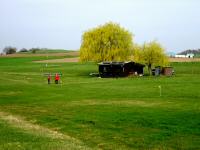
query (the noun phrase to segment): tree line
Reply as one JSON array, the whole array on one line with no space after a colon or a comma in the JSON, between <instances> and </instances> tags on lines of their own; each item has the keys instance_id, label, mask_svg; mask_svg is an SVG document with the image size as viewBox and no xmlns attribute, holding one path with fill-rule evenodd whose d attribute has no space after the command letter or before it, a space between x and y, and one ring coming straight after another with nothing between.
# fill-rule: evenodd
<instances>
[{"instance_id":1,"label":"tree line","mask_svg":"<svg viewBox=\"0 0 200 150\"><path fill-rule=\"evenodd\" d=\"M17 48L15 47L10 46L6 46L3 50L3 53L7 54L5 55L12 54L13 54L17 52ZM29 49L23 48L19 50L19 52L24 53L28 52L32 53L36 53L38 51L42 50L46 50L46 48L33 48Z\"/></svg>"}]
</instances>

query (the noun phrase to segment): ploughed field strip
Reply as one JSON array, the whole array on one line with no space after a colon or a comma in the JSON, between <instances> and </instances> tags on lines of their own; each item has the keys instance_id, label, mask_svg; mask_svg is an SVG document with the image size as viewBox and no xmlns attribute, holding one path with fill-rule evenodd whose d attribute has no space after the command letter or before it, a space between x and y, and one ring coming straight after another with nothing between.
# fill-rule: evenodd
<instances>
[{"instance_id":1,"label":"ploughed field strip","mask_svg":"<svg viewBox=\"0 0 200 150\"><path fill-rule=\"evenodd\" d=\"M77 139L74 138L56 131L50 129L42 126L40 125L34 124L25 120L22 118L18 116L16 116L3 112L0 111L0 120L2 120L6 122L9 125L14 128L20 129L26 133L37 136L49 138L58 142L62 142L62 143L59 148L62 149L62 147L64 148L68 148L74 150L89 150L90 148L88 147L83 143Z\"/></svg>"},{"instance_id":2,"label":"ploughed field strip","mask_svg":"<svg viewBox=\"0 0 200 150\"><path fill-rule=\"evenodd\" d=\"M169 61L172 62L200 62L200 58L170 58Z\"/></svg>"},{"instance_id":3,"label":"ploughed field strip","mask_svg":"<svg viewBox=\"0 0 200 150\"><path fill-rule=\"evenodd\" d=\"M75 57L73 58L69 58L57 59L47 60L35 61L33 62L42 63L57 63L70 62L78 62L79 61L79 57Z\"/></svg>"}]
</instances>

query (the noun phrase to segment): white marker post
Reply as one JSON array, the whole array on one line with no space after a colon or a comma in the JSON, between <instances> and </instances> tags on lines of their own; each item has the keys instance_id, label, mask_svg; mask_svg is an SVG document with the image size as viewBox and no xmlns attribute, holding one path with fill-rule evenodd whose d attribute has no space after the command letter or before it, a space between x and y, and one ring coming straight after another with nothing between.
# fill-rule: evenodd
<instances>
[{"instance_id":1,"label":"white marker post","mask_svg":"<svg viewBox=\"0 0 200 150\"><path fill-rule=\"evenodd\" d=\"M162 95L162 88L160 84L158 87L160 91L160 98Z\"/></svg>"},{"instance_id":2,"label":"white marker post","mask_svg":"<svg viewBox=\"0 0 200 150\"><path fill-rule=\"evenodd\" d=\"M48 66L48 50L46 50L46 56L47 60L46 67Z\"/></svg>"}]
</instances>

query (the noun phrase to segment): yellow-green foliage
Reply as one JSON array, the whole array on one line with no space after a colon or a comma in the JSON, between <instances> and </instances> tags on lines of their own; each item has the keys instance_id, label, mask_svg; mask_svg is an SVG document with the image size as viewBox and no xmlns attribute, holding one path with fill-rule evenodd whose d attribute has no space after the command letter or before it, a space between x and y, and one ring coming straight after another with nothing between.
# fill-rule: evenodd
<instances>
[{"instance_id":1,"label":"yellow-green foliage","mask_svg":"<svg viewBox=\"0 0 200 150\"><path fill-rule=\"evenodd\" d=\"M111 22L101 26L99 26L84 33L82 37L82 43L80 49L80 60L83 61L95 61L97 62L102 61L123 61L127 60L130 55L130 52L133 44L132 43L132 34L128 31L123 28L118 24L116 24Z\"/></svg>"},{"instance_id":2,"label":"yellow-green foliage","mask_svg":"<svg viewBox=\"0 0 200 150\"><path fill-rule=\"evenodd\" d=\"M155 41L151 41L153 42L146 43L141 46L139 45L134 44L133 48L131 52L131 60L136 61L134 62L142 63L147 65L149 70L150 71L152 67L159 66L167 66L169 63L169 61L164 49L161 45L161 44Z\"/></svg>"},{"instance_id":3,"label":"yellow-green foliage","mask_svg":"<svg viewBox=\"0 0 200 150\"><path fill-rule=\"evenodd\" d=\"M160 45L161 44L155 41L151 41L153 42L145 43L141 49L143 50L140 53L141 56L140 57L142 62L147 65L149 70L154 66L164 66L168 65L168 57L166 56L164 48Z\"/></svg>"},{"instance_id":4,"label":"yellow-green foliage","mask_svg":"<svg viewBox=\"0 0 200 150\"><path fill-rule=\"evenodd\" d=\"M144 44L143 49L143 56L142 56L145 63L146 64L149 66L149 65L153 66L151 65L157 65L164 66L168 63L168 59L165 53L165 52L164 48L160 45L161 44L155 41L152 42L148 43L146 43Z\"/></svg>"},{"instance_id":5,"label":"yellow-green foliage","mask_svg":"<svg viewBox=\"0 0 200 150\"><path fill-rule=\"evenodd\" d=\"M142 48L140 45L136 44L134 44L131 52L131 60L135 62L142 63L144 62L142 58L142 51L143 53Z\"/></svg>"}]
</instances>

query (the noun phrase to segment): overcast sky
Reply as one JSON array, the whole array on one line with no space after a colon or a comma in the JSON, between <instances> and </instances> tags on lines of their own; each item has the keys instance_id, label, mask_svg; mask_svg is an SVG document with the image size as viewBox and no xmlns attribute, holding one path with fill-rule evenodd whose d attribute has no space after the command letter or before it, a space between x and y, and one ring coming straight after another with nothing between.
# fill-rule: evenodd
<instances>
[{"instance_id":1,"label":"overcast sky","mask_svg":"<svg viewBox=\"0 0 200 150\"><path fill-rule=\"evenodd\" d=\"M134 41L141 44L146 41L157 40L165 47L167 51L173 51L178 52L187 49L193 49L200 48L200 0L0 0L0 51L6 46L13 46L19 49L24 47L27 48L37 47L46 48L52 48L71 49L75 50L79 49L83 32L98 25L111 21L119 24L129 30L134 34Z\"/></svg>"}]
</instances>

